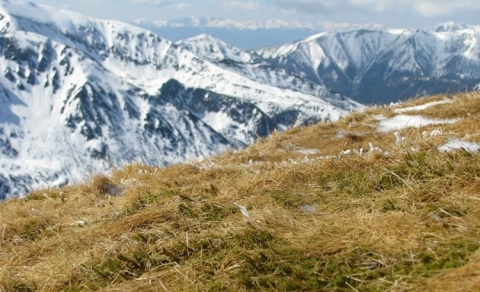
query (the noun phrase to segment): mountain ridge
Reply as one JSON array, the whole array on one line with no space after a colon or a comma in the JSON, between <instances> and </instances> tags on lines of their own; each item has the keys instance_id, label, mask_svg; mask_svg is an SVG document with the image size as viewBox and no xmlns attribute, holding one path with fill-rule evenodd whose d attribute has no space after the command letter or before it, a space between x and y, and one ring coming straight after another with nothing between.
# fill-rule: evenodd
<instances>
[{"instance_id":1,"label":"mountain ridge","mask_svg":"<svg viewBox=\"0 0 480 292\"><path fill-rule=\"evenodd\" d=\"M323 84L332 89L363 103L386 103L409 98L422 94L428 94L464 91L474 88L479 82L480 62L479 27L450 23L444 23L424 29L389 29L379 30L367 29L320 33L300 41L284 45L254 51L274 65L296 73L310 80Z\"/></svg>"}]
</instances>

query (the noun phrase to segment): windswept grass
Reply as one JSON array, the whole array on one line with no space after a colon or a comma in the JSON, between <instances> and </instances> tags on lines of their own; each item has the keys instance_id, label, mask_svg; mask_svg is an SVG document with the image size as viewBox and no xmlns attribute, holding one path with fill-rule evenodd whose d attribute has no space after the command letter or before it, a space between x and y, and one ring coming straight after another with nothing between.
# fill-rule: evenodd
<instances>
[{"instance_id":1,"label":"windswept grass","mask_svg":"<svg viewBox=\"0 0 480 292\"><path fill-rule=\"evenodd\" d=\"M480 143L480 93L469 93L448 97L453 101L410 114L420 114L433 118L458 118L459 122L449 125L440 125L398 131L404 140L398 144L393 132L380 133L376 130L379 116L394 117L394 107L369 108L334 123L295 128L259 141L245 150L228 152L214 158L161 168L133 164L115 171L109 176L95 175L86 183L59 189L39 190L22 199L14 199L0 203L0 291L67 291L90 290L119 291L139 290L154 291L237 291L260 290L289 291L382 291L386 290L401 291L475 291L480 287L480 233L480 155L463 150L441 153L437 148L453 138ZM443 95L416 100L396 106L402 108L443 100Z\"/></svg>"}]
</instances>

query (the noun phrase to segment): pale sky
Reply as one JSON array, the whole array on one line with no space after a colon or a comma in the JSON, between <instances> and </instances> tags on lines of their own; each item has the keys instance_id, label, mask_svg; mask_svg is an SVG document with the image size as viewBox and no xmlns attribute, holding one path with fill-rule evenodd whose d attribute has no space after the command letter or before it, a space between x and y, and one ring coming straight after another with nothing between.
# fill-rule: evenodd
<instances>
[{"instance_id":1,"label":"pale sky","mask_svg":"<svg viewBox=\"0 0 480 292\"><path fill-rule=\"evenodd\" d=\"M241 21L279 19L307 21L316 24L329 24L333 27L345 24L379 24L387 27L410 28L421 28L448 21L476 25L480 24L480 0L335 0L331 1L317 0L70 0L66 1L58 0L30 0L30 2L63 8L101 19L114 19L128 22L132 22L138 19L157 20L170 20L178 18L194 16L212 16L226 18Z\"/></svg>"}]
</instances>

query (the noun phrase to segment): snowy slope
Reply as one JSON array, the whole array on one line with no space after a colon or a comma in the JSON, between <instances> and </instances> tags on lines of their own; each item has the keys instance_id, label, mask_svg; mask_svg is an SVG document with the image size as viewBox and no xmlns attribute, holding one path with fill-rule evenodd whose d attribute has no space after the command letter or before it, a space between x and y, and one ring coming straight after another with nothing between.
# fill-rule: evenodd
<instances>
[{"instance_id":1,"label":"snowy slope","mask_svg":"<svg viewBox=\"0 0 480 292\"><path fill-rule=\"evenodd\" d=\"M198 55L208 58L213 61L217 61L230 60L235 62L248 63L258 63L264 60L255 53L249 53L224 42L207 34L201 34L194 37L179 41L175 43L189 50Z\"/></svg>"},{"instance_id":2,"label":"snowy slope","mask_svg":"<svg viewBox=\"0 0 480 292\"><path fill-rule=\"evenodd\" d=\"M243 76L260 82L266 84L283 89L288 89L305 93L315 96L322 96L324 100L345 109L352 110L359 106L350 100L332 93L332 91L324 86L317 83L293 74L289 74L287 70L273 66L268 62L254 52L248 52L232 46L220 40L205 34L177 42L176 44L214 63L218 66Z\"/></svg>"},{"instance_id":3,"label":"snowy slope","mask_svg":"<svg viewBox=\"0 0 480 292\"><path fill-rule=\"evenodd\" d=\"M276 66L295 72L315 82L321 83L362 103L382 103L405 99L421 94L461 91L472 88L480 82L480 27L454 24L455 23L446 23L421 30L393 29L380 30L364 29L322 33L297 42L256 51L260 55Z\"/></svg>"},{"instance_id":4,"label":"snowy slope","mask_svg":"<svg viewBox=\"0 0 480 292\"><path fill-rule=\"evenodd\" d=\"M152 32L120 22L95 20L78 14L22 2L2 0L0 4L0 156L0 197L19 196L33 188L62 185L69 182L83 179L92 172L102 172L133 161L156 165L165 165L219 152L230 147L242 147L275 130L281 130L292 126L336 119L359 105L322 87L307 91L292 87L280 87L270 83L265 84L253 74L242 74L226 65L220 65L159 37ZM290 77L286 75L279 80L285 83Z\"/></svg>"}]
</instances>

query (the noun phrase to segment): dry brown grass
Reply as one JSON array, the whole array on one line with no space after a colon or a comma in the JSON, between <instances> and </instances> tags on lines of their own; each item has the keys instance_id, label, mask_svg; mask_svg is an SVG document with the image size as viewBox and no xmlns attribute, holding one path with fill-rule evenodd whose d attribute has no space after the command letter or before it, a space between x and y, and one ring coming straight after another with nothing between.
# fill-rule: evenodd
<instances>
[{"instance_id":1,"label":"dry brown grass","mask_svg":"<svg viewBox=\"0 0 480 292\"><path fill-rule=\"evenodd\" d=\"M455 102L435 106L415 113L435 118L460 118L456 124L400 130L400 134L406 140L398 145L393 133L378 133L376 116L394 117L394 109L389 107L370 108L333 123L295 128L259 141L245 150L228 152L206 160L159 168L133 164L115 171L111 176L95 175L86 183L59 189L39 190L22 199L14 199L0 203L0 291L42 291L79 290L129 291L292 290L360 291L371 290L415 291L473 291L479 289L480 243L480 156L461 150L442 154L436 149L451 137L479 143L480 93L468 93L450 97ZM443 100L444 95L411 101L396 107L405 107ZM441 135L423 135L433 130L443 130ZM249 217L243 215L239 205L248 209Z\"/></svg>"}]
</instances>

